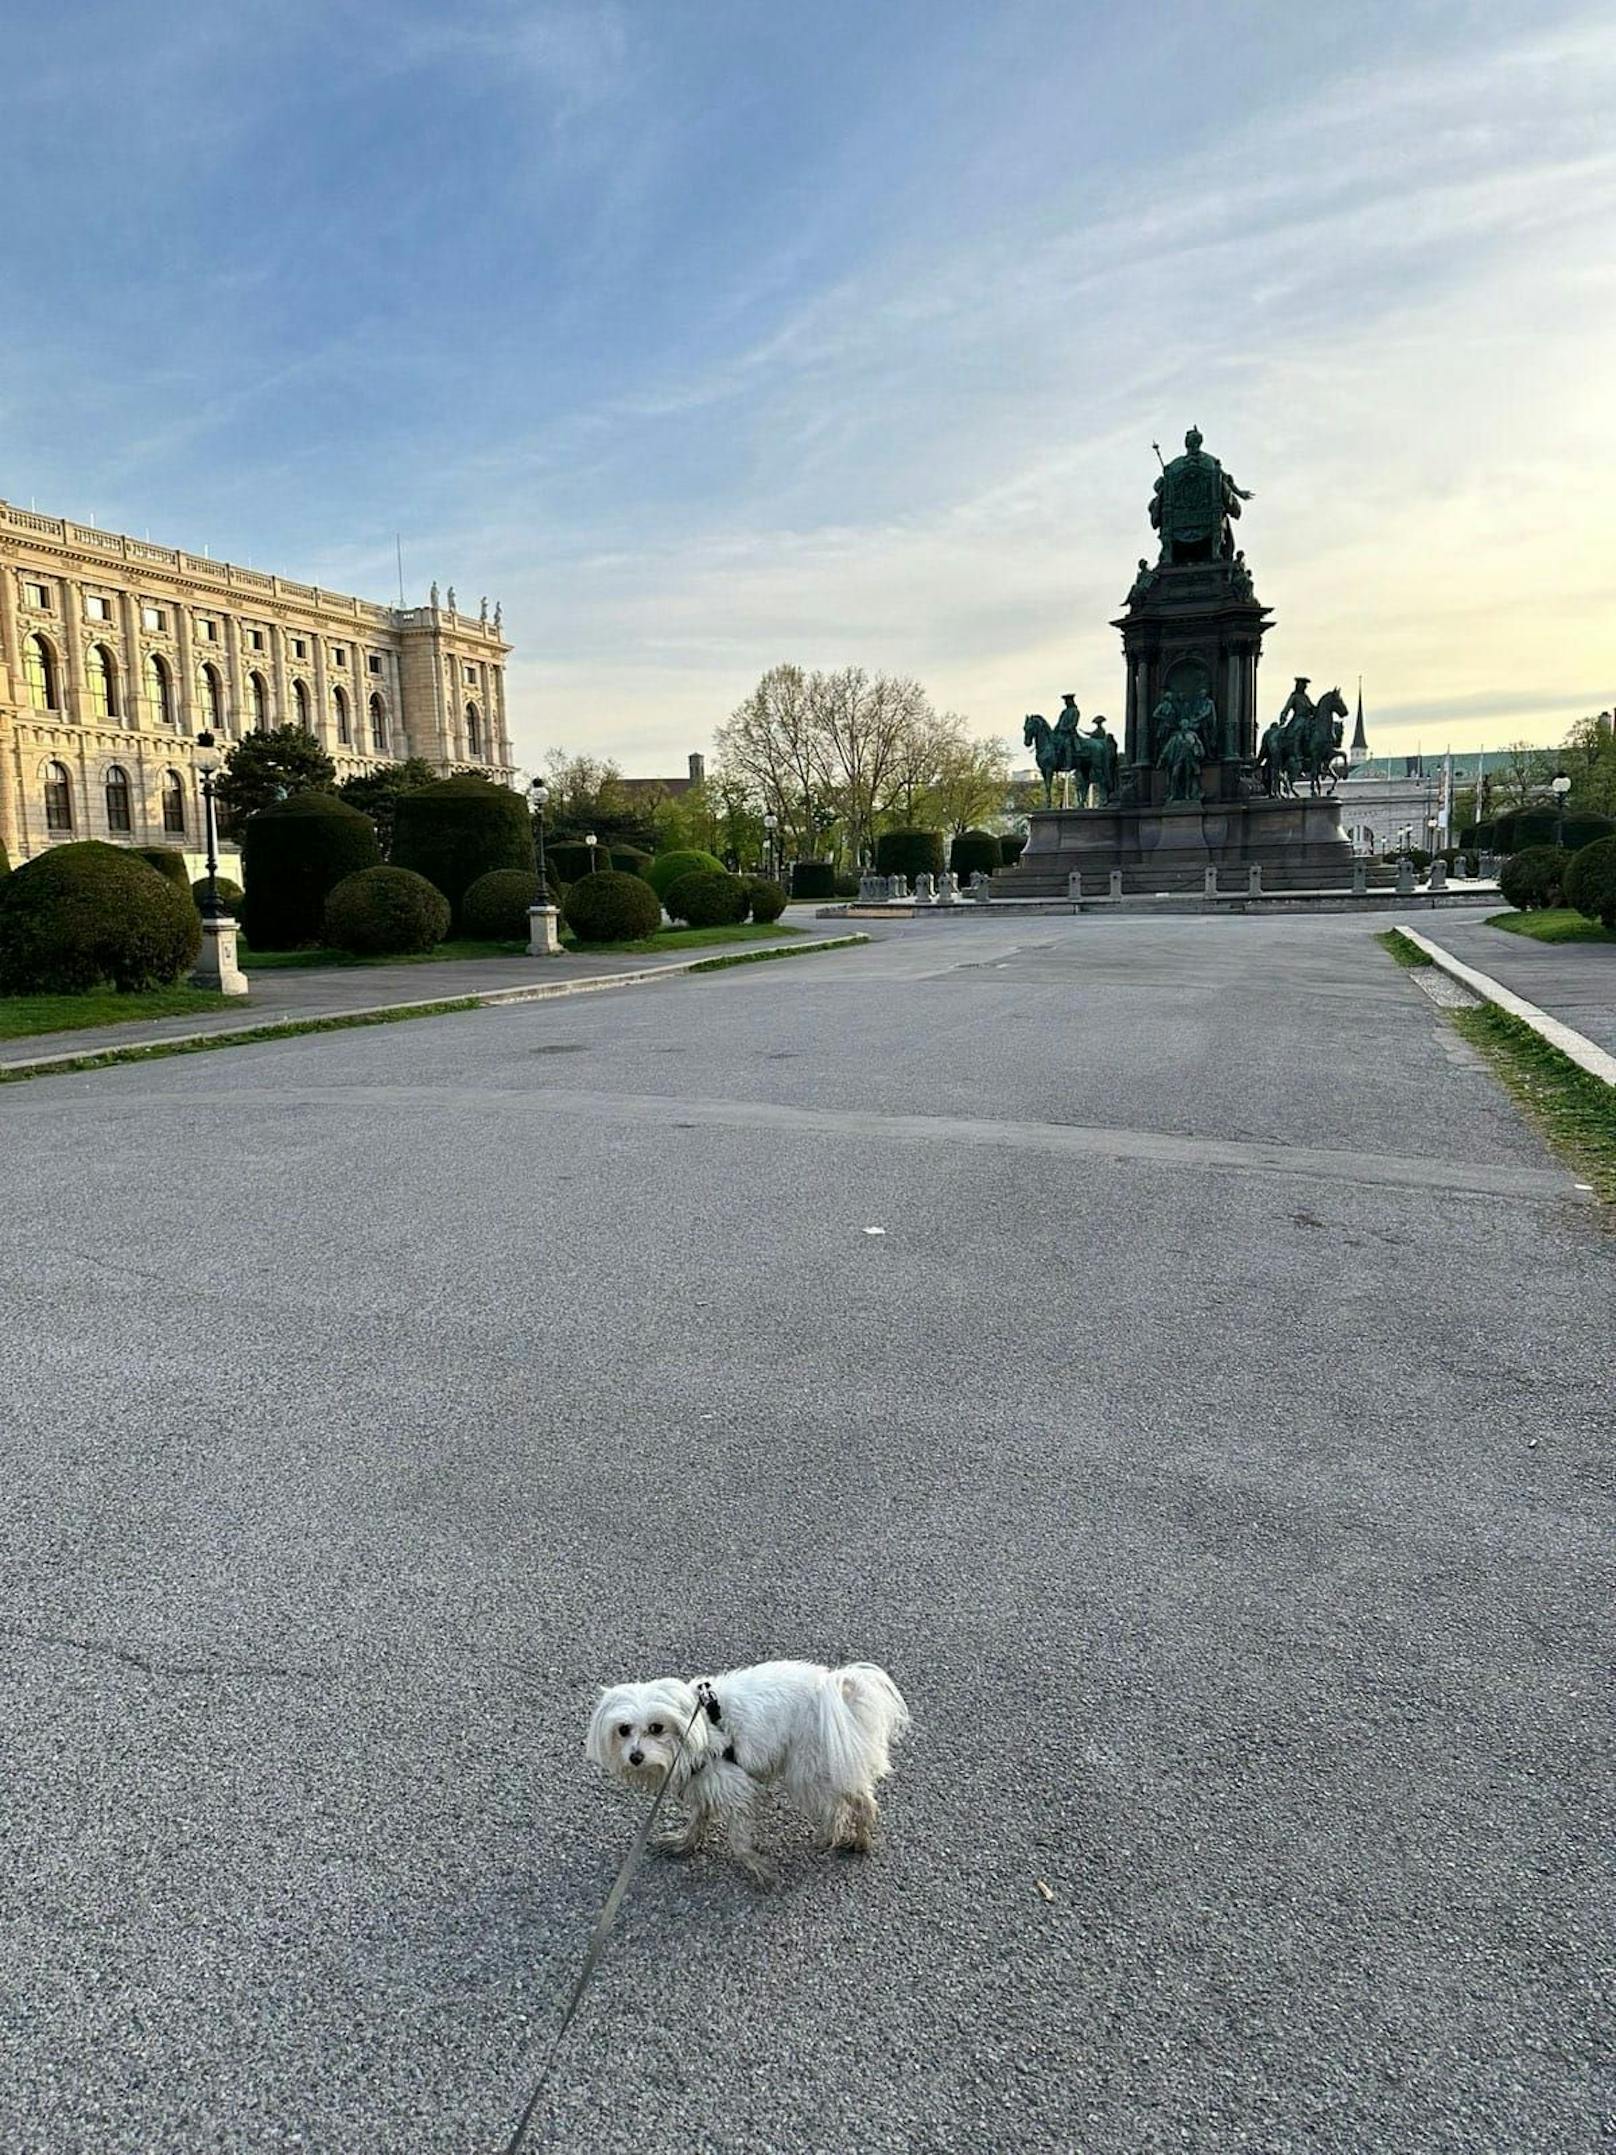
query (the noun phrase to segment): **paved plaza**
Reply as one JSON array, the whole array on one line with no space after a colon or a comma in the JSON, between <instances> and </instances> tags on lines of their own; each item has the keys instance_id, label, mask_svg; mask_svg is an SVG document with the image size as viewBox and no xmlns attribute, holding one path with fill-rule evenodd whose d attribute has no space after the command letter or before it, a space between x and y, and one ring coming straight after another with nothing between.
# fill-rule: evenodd
<instances>
[{"instance_id":1,"label":"paved plaza","mask_svg":"<svg viewBox=\"0 0 1616 2155\"><path fill-rule=\"evenodd\" d=\"M885 1662L915 1709L873 1860L825 1859L781 1821L783 1884L762 1898L716 1858L644 1870L540 2108L533 2145L591 2151L1227 2150L1568 2155L1600 2141L1596 2049L1605 2019L1610 1235L1601 1217L1361 916L879 924L869 949L27 1083L0 1094L6 1422L0 1637L7 1672L6 1921L0 1928L0 2142L16 2155L268 2150L465 2155L503 2145L640 1809L584 1768L582 1727L599 1682L791 1654Z\"/></svg>"}]
</instances>

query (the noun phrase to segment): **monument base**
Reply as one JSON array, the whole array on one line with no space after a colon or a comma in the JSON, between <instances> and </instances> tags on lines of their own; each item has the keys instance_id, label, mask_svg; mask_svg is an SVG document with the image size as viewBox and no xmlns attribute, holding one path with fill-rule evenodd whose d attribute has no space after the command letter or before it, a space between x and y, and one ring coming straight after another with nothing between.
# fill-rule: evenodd
<instances>
[{"instance_id":1,"label":"monument base","mask_svg":"<svg viewBox=\"0 0 1616 2155\"><path fill-rule=\"evenodd\" d=\"M530 940L527 954L535 957L560 955L562 951L559 930L559 913L556 907L548 905L529 907Z\"/></svg>"},{"instance_id":2,"label":"monument base","mask_svg":"<svg viewBox=\"0 0 1616 2155\"><path fill-rule=\"evenodd\" d=\"M214 918L204 918L202 925L202 942L196 965L189 977L189 985L231 996L246 996L250 990L249 981L240 969L237 960L238 925L233 917L221 915Z\"/></svg>"},{"instance_id":3,"label":"monument base","mask_svg":"<svg viewBox=\"0 0 1616 2155\"><path fill-rule=\"evenodd\" d=\"M1071 875L1080 875L1082 896L1106 896L1114 873L1120 873L1123 895L1204 891L1209 869L1229 887L1258 866L1263 890L1352 891L1355 857L1340 827L1341 803L1328 795L1033 811L1028 844L1015 865L993 876L994 898L1065 898L1072 892ZM1395 871L1386 863L1367 864L1367 887L1391 887Z\"/></svg>"}]
</instances>

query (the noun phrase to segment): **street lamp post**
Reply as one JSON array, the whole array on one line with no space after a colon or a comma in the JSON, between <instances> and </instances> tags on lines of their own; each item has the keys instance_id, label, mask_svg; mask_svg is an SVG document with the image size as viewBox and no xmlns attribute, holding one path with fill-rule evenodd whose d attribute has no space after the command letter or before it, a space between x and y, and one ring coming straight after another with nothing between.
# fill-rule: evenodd
<instances>
[{"instance_id":1,"label":"street lamp post","mask_svg":"<svg viewBox=\"0 0 1616 2155\"><path fill-rule=\"evenodd\" d=\"M528 954L534 956L559 955L561 950L557 909L550 903L547 882L544 830L544 814L550 795L548 786L542 778L535 778L528 789L533 818L537 883L536 902L529 908L530 938Z\"/></svg>"},{"instance_id":2,"label":"street lamp post","mask_svg":"<svg viewBox=\"0 0 1616 2155\"><path fill-rule=\"evenodd\" d=\"M591 872L598 872L598 862L596 853L597 843L597 835L591 831L585 838L585 843L590 852L591 864Z\"/></svg>"},{"instance_id":3,"label":"street lamp post","mask_svg":"<svg viewBox=\"0 0 1616 2155\"><path fill-rule=\"evenodd\" d=\"M769 876L771 880L778 880L778 871L776 849L778 822L778 815L773 810L766 812L763 820L765 829Z\"/></svg>"},{"instance_id":4,"label":"street lamp post","mask_svg":"<svg viewBox=\"0 0 1616 2155\"><path fill-rule=\"evenodd\" d=\"M1556 774L1551 781L1551 789L1556 798L1557 811L1556 844L1563 847L1565 835L1565 808L1572 781L1568 775L1562 772Z\"/></svg>"},{"instance_id":5,"label":"street lamp post","mask_svg":"<svg viewBox=\"0 0 1616 2155\"><path fill-rule=\"evenodd\" d=\"M237 963L237 922L223 910L218 893L218 841L215 780L218 767L214 752L217 744L212 733L205 729L196 736L197 764L204 820L206 884L202 907L202 943L190 983L227 996L248 995L250 984Z\"/></svg>"}]
</instances>

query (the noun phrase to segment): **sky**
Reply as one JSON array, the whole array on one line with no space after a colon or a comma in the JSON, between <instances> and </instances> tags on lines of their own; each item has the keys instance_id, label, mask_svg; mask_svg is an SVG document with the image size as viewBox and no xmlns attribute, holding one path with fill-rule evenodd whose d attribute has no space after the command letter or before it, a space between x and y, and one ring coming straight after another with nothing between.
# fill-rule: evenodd
<instances>
[{"instance_id":1,"label":"sky","mask_svg":"<svg viewBox=\"0 0 1616 2155\"><path fill-rule=\"evenodd\" d=\"M1384 0L816 0L812 7L725 0L59 0L8 22L0 498L382 600L397 599L396 533L411 605L437 581L503 602L514 749L525 767L552 749L614 757L629 774L677 773L771 664L911 673L979 734L1009 736L1071 689L1085 712L1122 713L1118 611L1149 533L1150 482L1192 423L1253 499L1239 529L1260 596L1275 610L1260 679L1269 716L1298 672L1363 693L1375 752L1557 741L1573 718L1616 701L1616 15L1609 6Z\"/></svg>"}]
</instances>

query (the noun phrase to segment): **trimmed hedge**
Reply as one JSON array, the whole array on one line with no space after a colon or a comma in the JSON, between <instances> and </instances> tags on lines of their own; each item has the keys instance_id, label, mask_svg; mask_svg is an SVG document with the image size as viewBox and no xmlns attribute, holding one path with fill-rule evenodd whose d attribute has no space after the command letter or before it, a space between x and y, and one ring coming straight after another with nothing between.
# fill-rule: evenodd
<instances>
[{"instance_id":1,"label":"trimmed hedge","mask_svg":"<svg viewBox=\"0 0 1616 2155\"><path fill-rule=\"evenodd\" d=\"M218 900L224 912L239 918L244 896L241 886L226 876L217 876L216 883ZM199 912L205 903L208 878L204 875L190 884L189 889Z\"/></svg>"},{"instance_id":2,"label":"trimmed hedge","mask_svg":"<svg viewBox=\"0 0 1616 2155\"><path fill-rule=\"evenodd\" d=\"M1005 867L1013 865L1024 851L1028 842L1028 834L1024 832L1008 832L1000 835L1000 842L1002 862Z\"/></svg>"},{"instance_id":3,"label":"trimmed hedge","mask_svg":"<svg viewBox=\"0 0 1616 2155\"><path fill-rule=\"evenodd\" d=\"M832 885L832 893L835 898L855 898L859 895L860 877L856 873L838 869L833 872Z\"/></svg>"},{"instance_id":4,"label":"trimmed hedge","mask_svg":"<svg viewBox=\"0 0 1616 2155\"><path fill-rule=\"evenodd\" d=\"M645 876L653 856L640 849L629 847L615 847L609 852L610 867L615 871Z\"/></svg>"},{"instance_id":5,"label":"trimmed hedge","mask_svg":"<svg viewBox=\"0 0 1616 2155\"><path fill-rule=\"evenodd\" d=\"M530 932L529 909L542 902L557 903L554 897L541 901L537 873L531 869L499 869L484 874L465 891L461 904L460 925L465 936L493 940L527 940Z\"/></svg>"},{"instance_id":6,"label":"trimmed hedge","mask_svg":"<svg viewBox=\"0 0 1616 2155\"><path fill-rule=\"evenodd\" d=\"M326 895L346 876L380 864L380 849L371 819L330 793L305 793L268 807L247 818L242 837L244 896L241 920L248 944L261 951L316 945L323 939Z\"/></svg>"},{"instance_id":7,"label":"trimmed hedge","mask_svg":"<svg viewBox=\"0 0 1616 2155\"><path fill-rule=\"evenodd\" d=\"M580 941L593 942L629 941L654 933L661 924L662 908L656 893L645 879L617 871L605 870L582 877L567 889L563 912L568 926Z\"/></svg>"},{"instance_id":8,"label":"trimmed hedge","mask_svg":"<svg viewBox=\"0 0 1616 2155\"><path fill-rule=\"evenodd\" d=\"M1598 840L1574 852L1564 874L1563 890L1566 903L1590 919L1598 921L1608 930L1616 931L1616 835Z\"/></svg>"},{"instance_id":9,"label":"trimmed hedge","mask_svg":"<svg viewBox=\"0 0 1616 2155\"><path fill-rule=\"evenodd\" d=\"M93 840L52 847L0 881L0 994L81 993L107 984L124 993L171 984L187 972L197 958L202 936L201 920L189 895L129 849Z\"/></svg>"},{"instance_id":10,"label":"trimmed hedge","mask_svg":"<svg viewBox=\"0 0 1616 2155\"><path fill-rule=\"evenodd\" d=\"M1477 846L1509 854L1556 843L1560 835L1560 815L1556 807L1535 803L1497 815L1490 823L1477 825L1472 833L1463 834ZM1616 820L1588 809L1568 812L1564 819L1564 845L1569 852L1579 850L1603 837L1616 833Z\"/></svg>"},{"instance_id":11,"label":"trimmed hedge","mask_svg":"<svg viewBox=\"0 0 1616 2155\"><path fill-rule=\"evenodd\" d=\"M425 876L449 900L453 922L460 926L460 910L465 891L480 877L497 869L527 869L533 861L533 825L527 804L517 793L474 774L461 774L396 798L390 855L392 864Z\"/></svg>"},{"instance_id":12,"label":"trimmed hedge","mask_svg":"<svg viewBox=\"0 0 1616 2155\"><path fill-rule=\"evenodd\" d=\"M1395 863L1405 860L1410 861L1418 874L1422 875L1429 869L1432 859L1430 852L1418 846L1409 845L1390 849L1381 856L1384 861Z\"/></svg>"},{"instance_id":13,"label":"trimmed hedge","mask_svg":"<svg viewBox=\"0 0 1616 2155\"><path fill-rule=\"evenodd\" d=\"M778 920L787 905L787 893L780 884L767 878L751 878L746 883L751 919L755 922L767 924Z\"/></svg>"},{"instance_id":14,"label":"trimmed hedge","mask_svg":"<svg viewBox=\"0 0 1616 2155\"><path fill-rule=\"evenodd\" d=\"M191 880L183 853L175 848L163 846L134 848L135 854L188 894L191 886Z\"/></svg>"},{"instance_id":15,"label":"trimmed hedge","mask_svg":"<svg viewBox=\"0 0 1616 2155\"><path fill-rule=\"evenodd\" d=\"M793 898L807 900L829 900L835 896L835 882L833 866L829 861L811 860L797 860L792 865L790 891Z\"/></svg>"},{"instance_id":16,"label":"trimmed hedge","mask_svg":"<svg viewBox=\"0 0 1616 2155\"><path fill-rule=\"evenodd\" d=\"M684 876L699 871L726 873L724 863L710 853L697 849L677 849L655 856L643 872L660 900L665 900L669 889Z\"/></svg>"},{"instance_id":17,"label":"trimmed hedge","mask_svg":"<svg viewBox=\"0 0 1616 2155\"><path fill-rule=\"evenodd\" d=\"M746 919L750 904L749 887L743 879L726 871L696 870L678 879L664 894L662 902L670 917L695 928L736 924Z\"/></svg>"},{"instance_id":18,"label":"trimmed hedge","mask_svg":"<svg viewBox=\"0 0 1616 2155\"><path fill-rule=\"evenodd\" d=\"M979 829L970 829L954 836L950 850L949 868L959 876L961 888L968 887L971 875L977 873L991 874L1003 865L1004 857L1000 839L995 834Z\"/></svg>"},{"instance_id":19,"label":"trimmed hedge","mask_svg":"<svg viewBox=\"0 0 1616 2155\"><path fill-rule=\"evenodd\" d=\"M449 902L431 881L413 871L380 864L343 878L327 895L324 914L324 939L327 946L367 956L414 954L431 950L447 936L450 920Z\"/></svg>"},{"instance_id":20,"label":"trimmed hedge","mask_svg":"<svg viewBox=\"0 0 1616 2155\"><path fill-rule=\"evenodd\" d=\"M563 840L547 844L546 851L547 872L567 885L595 872L597 862L602 872L609 863L609 851L604 845L591 849L578 841Z\"/></svg>"},{"instance_id":21,"label":"trimmed hedge","mask_svg":"<svg viewBox=\"0 0 1616 2155\"><path fill-rule=\"evenodd\" d=\"M1551 845L1526 848L1504 862L1499 875L1500 890L1507 903L1520 910L1548 909L1560 905L1566 873L1572 856L1563 848Z\"/></svg>"},{"instance_id":22,"label":"trimmed hedge","mask_svg":"<svg viewBox=\"0 0 1616 2155\"><path fill-rule=\"evenodd\" d=\"M876 842L876 873L884 875L902 874L912 880L919 874L941 875L944 871L944 842L942 833L934 830L900 827L881 834Z\"/></svg>"}]
</instances>

